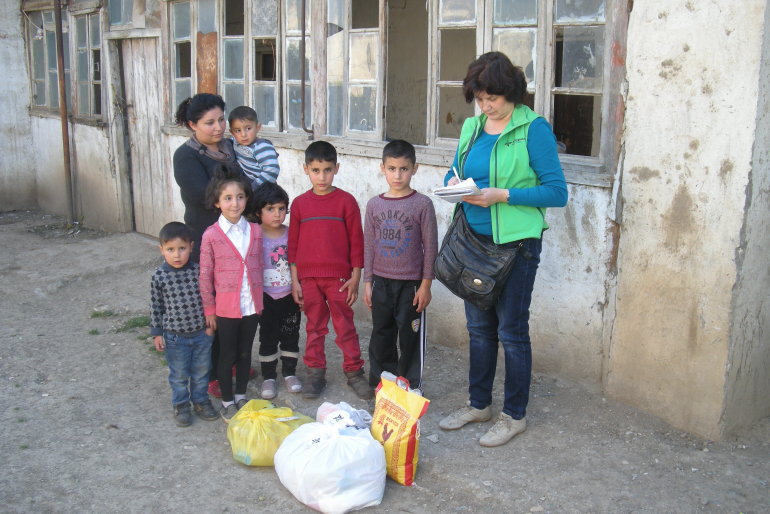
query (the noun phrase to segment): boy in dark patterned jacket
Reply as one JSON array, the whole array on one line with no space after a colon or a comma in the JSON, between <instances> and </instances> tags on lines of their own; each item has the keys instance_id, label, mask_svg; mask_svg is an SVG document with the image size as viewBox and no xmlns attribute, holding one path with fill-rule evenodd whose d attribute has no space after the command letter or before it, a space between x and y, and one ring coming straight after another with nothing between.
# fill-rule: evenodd
<instances>
[{"instance_id":1,"label":"boy in dark patterned jacket","mask_svg":"<svg viewBox=\"0 0 770 514\"><path fill-rule=\"evenodd\" d=\"M154 338L156 351L165 352L169 370L169 382L172 389L173 418L176 424L181 427L189 426L191 422L190 403L192 399L195 413L204 420L210 421L219 418L208 397L208 380L210 364L211 346L215 332L207 328L199 289L199 264L189 261L193 243L191 230L181 222L170 222L162 228L159 235L161 252L166 262L153 273L151 281L151 312L150 333Z\"/></svg>"}]
</instances>

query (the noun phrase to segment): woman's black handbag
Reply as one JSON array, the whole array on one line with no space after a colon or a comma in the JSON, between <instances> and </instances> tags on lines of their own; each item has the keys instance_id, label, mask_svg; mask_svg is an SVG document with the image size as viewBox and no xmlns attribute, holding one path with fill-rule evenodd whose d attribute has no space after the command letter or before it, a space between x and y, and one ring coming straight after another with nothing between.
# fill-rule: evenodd
<instances>
[{"instance_id":1,"label":"woman's black handbag","mask_svg":"<svg viewBox=\"0 0 770 514\"><path fill-rule=\"evenodd\" d=\"M482 310L487 310L494 306L500 296L512 270L522 244L510 247L503 247L481 237L470 228L463 210L460 205L444 238L433 267L436 278L457 296L471 303Z\"/></svg>"}]
</instances>

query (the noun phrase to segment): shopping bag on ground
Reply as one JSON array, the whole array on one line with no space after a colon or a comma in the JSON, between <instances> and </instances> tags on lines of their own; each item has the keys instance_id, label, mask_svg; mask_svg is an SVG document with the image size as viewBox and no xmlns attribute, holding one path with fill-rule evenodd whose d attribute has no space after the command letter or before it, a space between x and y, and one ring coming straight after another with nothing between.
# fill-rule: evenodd
<instances>
[{"instance_id":1,"label":"shopping bag on ground","mask_svg":"<svg viewBox=\"0 0 770 514\"><path fill-rule=\"evenodd\" d=\"M281 482L300 502L313 509L326 514L342 514L346 512L380 504L384 492L386 475L385 456L382 446L373 439L369 430L357 428L349 413L345 412L342 420L334 425L327 419L328 424L315 422L301 426L286 438L275 455L275 470Z\"/></svg>"},{"instance_id":2,"label":"shopping bag on ground","mask_svg":"<svg viewBox=\"0 0 770 514\"><path fill-rule=\"evenodd\" d=\"M356 424L357 428L367 428L371 425L372 415L364 409L355 409L346 402L341 402L337 404L333 404L325 401L317 410L316 422L324 423L326 419L333 421L332 425L344 418L339 412L347 412L349 416Z\"/></svg>"},{"instance_id":3,"label":"shopping bag on ground","mask_svg":"<svg viewBox=\"0 0 770 514\"><path fill-rule=\"evenodd\" d=\"M414 478L418 459L419 437L419 420L425 413L429 404L428 400L408 389L408 381L401 376L394 381L388 379L384 373L376 391L376 401L371 430L372 436L383 445L385 451L388 475L402 485L412 485Z\"/></svg>"},{"instance_id":4,"label":"shopping bag on ground","mask_svg":"<svg viewBox=\"0 0 770 514\"><path fill-rule=\"evenodd\" d=\"M235 460L244 464L254 466L272 466L274 455L286 437L301 425L313 422L312 418L294 412L288 408L277 408L267 400L250 400L231 420L226 430Z\"/></svg>"}]
</instances>

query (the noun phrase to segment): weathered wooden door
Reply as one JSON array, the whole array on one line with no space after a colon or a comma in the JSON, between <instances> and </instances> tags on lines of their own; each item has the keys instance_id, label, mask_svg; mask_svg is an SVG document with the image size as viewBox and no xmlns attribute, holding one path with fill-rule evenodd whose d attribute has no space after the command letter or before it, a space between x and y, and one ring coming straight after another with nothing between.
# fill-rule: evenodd
<instances>
[{"instance_id":1,"label":"weathered wooden door","mask_svg":"<svg viewBox=\"0 0 770 514\"><path fill-rule=\"evenodd\" d=\"M161 227L170 221L171 203L167 171L163 168L161 127L163 122L163 109L161 103L161 72L158 53L158 38L148 37L126 39L122 41L122 58L127 124L135 225L135 231L156 237Z\"/></svg>"}]
</instances>

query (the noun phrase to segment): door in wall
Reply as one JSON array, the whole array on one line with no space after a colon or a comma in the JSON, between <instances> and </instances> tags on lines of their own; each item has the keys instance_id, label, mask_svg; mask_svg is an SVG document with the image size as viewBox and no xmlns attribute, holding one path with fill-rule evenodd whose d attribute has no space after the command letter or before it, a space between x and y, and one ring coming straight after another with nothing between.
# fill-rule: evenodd
<instances>
[{"instance_id":1,"label":"door in wall","mask_svg":"<svg viewBox=\"0 0 770 514\"><path fill-rule=\"evenodd\" d=\"M135 228L137 232L157 237L161 227L171 220L172 191L168 184L169 178L163 165L161 129L164 109L161 103L161 78L160 59L158 53L158 37L124 39L121 43L124 88L126 107L126 123L128 130L128 148L130 163Z\"/></svg>"}]
</instances>

